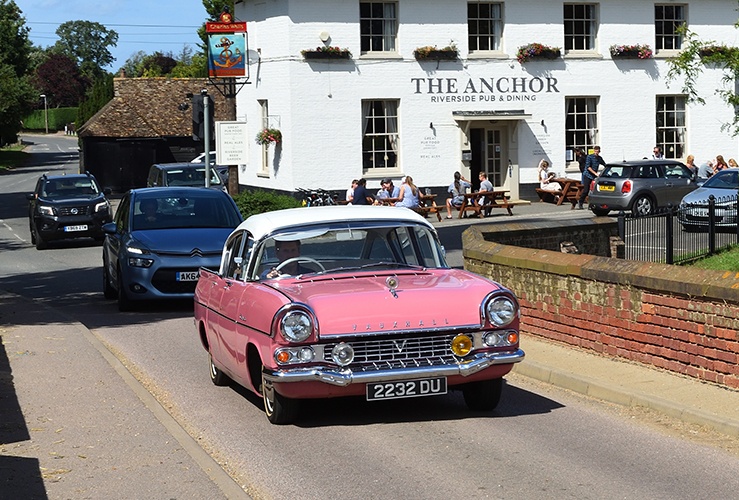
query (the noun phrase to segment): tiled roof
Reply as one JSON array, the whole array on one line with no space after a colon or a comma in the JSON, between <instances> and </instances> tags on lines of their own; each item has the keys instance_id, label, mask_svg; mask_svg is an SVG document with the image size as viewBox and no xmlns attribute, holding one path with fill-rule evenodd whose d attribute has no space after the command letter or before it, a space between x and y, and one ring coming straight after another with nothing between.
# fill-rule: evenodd
<instances>
[{"instance_id":1,"label":"tiled roof","mask_svg":"<svg viewBox=\"0 0 739 500\"><path fill-rule=\"evenodd\" d=\"M192 135L192 106L183 111L178 108L182 103L191 103L186 94L198 94L206 88L214 103L216 121L226 121L229 117L226 100L218 90L207 84L207 80L202 78L114 78L114 97L79 129L78 136L85 137L154 138L159 137L188 136Z\"/></svg>"}]
</instances>

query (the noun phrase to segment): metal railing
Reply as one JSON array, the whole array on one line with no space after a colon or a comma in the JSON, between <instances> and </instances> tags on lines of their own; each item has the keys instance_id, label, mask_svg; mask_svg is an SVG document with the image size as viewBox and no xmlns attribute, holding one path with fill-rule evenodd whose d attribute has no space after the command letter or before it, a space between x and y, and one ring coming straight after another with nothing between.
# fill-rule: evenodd
<instances>
[{"instance_id":1,"label":"metal railing","mask_svg":"<svg viewBox=\"0 0 739 500\"><path fill-rule=\"evenodd\" d=\"M739 226L737 222L737 195L717 198L711 195L707 201L676 207L669 207L655 214L639 217L632 214L619 213L618 218L619 235L625 244L625 259L672 264L683 264L702 258L739 243Z\"/></svg>"}]
</instances>

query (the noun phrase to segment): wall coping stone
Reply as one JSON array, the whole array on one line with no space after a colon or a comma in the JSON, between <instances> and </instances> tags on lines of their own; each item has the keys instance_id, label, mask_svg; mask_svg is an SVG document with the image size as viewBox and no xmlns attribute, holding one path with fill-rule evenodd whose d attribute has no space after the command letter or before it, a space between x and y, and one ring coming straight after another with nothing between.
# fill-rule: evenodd
<instances>
[{"instance_id":1,"label":"wall coping stone","mask_svg":"<svg viewBox=\"0 0 739 500\"><path fill-rule=\"evenodd\" d=\"M569 275L600 282L605 282L677 294L689 297L699 297L739 303L739 272L707 270L698 268L628 260L580 254L569 254L547 250L526 248L500 244L485 239L485 233L515 230L540 230L551 225L549 221L470 226L462 234L462 247L464 260L470 259L518 268L551 273L565 276ZM568 226L604 223L602 219L611 222L607 217L566 221Z\"/></svg>"}]
</instances>

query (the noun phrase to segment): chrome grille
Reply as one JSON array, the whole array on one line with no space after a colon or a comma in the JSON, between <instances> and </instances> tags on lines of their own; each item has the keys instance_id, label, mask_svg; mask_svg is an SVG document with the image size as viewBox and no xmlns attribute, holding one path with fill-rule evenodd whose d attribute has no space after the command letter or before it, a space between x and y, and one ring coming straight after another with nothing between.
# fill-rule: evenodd
<instances>
[{"instance_id":1,"label":"chrome grille","mask_svg":"<svg viewBox=\"0 0 739 500\"><path fill-rule=\"evenodd\" d=\"M58 207L59 215L65 216L89 215L90 211L90 206L64 206L62 207ZM76 209L76 213L72 212Z\"/></svg>"},{"instance_id":2,"label":"chrome grille","mask_svg":"<svg viewBox=\"0 0 739 500\"><path fill-rule=\"evenodd\" d=\"M450 348L454 335L436 335L425 337L398 337L367 340L347 340L354 350L354 361L351 365L352 369L368 370L407 367L431 366L458 362ZM331 352L337 342L326 344L324 350L324 360L331 363Z\"/></svg>"}]
</instances>

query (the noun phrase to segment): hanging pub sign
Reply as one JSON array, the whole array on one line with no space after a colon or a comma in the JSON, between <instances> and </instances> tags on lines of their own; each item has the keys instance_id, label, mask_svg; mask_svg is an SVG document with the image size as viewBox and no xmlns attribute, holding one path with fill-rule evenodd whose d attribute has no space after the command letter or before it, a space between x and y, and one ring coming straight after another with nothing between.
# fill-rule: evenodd
<instances>
[{"instance_id":1,"label":"hanging pub sign","mask_svg":"<svg viewBox=\"0 0 739 500\"><path fill-rule=\"evenodd\" d=\"M242 77L246 76L247 55L246 22L235 22L229 12L223 12L220 16L219 22L206 22L206 30L208 37L208 61L209 77L213 78L226 77Z\"/></svg>"}]
</instances>

